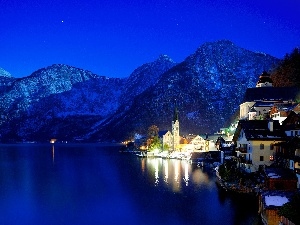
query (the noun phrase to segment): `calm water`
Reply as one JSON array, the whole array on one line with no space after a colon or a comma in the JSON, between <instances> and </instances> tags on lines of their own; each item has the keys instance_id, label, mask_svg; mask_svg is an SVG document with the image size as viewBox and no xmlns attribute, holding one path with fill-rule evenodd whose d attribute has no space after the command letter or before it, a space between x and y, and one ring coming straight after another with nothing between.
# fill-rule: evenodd
<instances>
[{"instance_id":1,"label":"calm water","mask_svg":"<svg viewBox=\"0 0 300 225\"><path fill-rule=\"evenodd\" d=\"M133 155L119 152L119 147L114 146L92 145L50 145L26 144L24 145L0 145L0 223L12 225L17 224L73 224L146 224L199 224L203 225L228 224L244 225L259 224L257 201L249 198L229 196L218 190L213 172L208 169L203 169L180 160L171 160L139 158Z\"/></svg>"}]
</instances>

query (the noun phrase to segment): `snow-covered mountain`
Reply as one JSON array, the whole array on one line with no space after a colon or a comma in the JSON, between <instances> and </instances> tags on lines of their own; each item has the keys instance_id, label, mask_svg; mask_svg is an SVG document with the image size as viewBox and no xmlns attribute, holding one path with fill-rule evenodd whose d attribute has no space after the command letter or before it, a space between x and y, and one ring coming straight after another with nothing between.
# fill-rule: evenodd
<instances>
[{"instance_id":1,"label":"snow-covered mountain","mask_svg":"<svg viewBox=\"0 0 300 225\"><path fill-rule=\"evenodd\" d=\"M1 134L3 139L17 140L21 139L30 140L49 138L57 135L64 138L71 139L88 131L93 124L113 114L119 106L119 101L123 85L126 79L110 78L96 75L88 71L65 65L53 65L46 68L40 69L29 76L20 79L16 79L12 84L7 86L2 92L0 96L1 103L0 108L1 115L0 122Z\"/></svg>"},{"instance_id":2,"label":"snow-covered mountain","mask_svg":"<svg viewBox=\"0 0 300 225\"><path fill-rule=\"evenodd\" d=\"M63 140L71 140L75 138L90 140L115 140L119 141L135 133L144 133L150 125L155 124L161 129L171 129L171 123L175 104L179 109L181 133L210 133L216 131L226 123L234 113L241 102L246 89L255 85L259 76L264 70L268 71L280 61L269 55L261 53L255 53L239 47L228 41L218 41L204 44L182 62L177 64L166 55L162 55L156 60L138 67L128 78L124 79L102 77L84 70L65 65L54 65L38 70L31 75L20 79L10 78L12 82L6 82L1 89L0 95L1 107L0 130L2 140L46 140L54 137Z\"/></svg>"},{"instance_id":3,"label":"snow-covered mountain","mask_svg":"<svg viewBox=\"0 0 300 225\"><path fill-rule=\"evenodd\" d=\"M0 91L5 89L7 85L8 86L12 84L11 83L15 80L10 73L2 68L0 68Z\"/></svg>"},{"instance_id":4,"label":"snow-covered mountain","mask_svg":"<svg viewBox=\"0 0 300 225\"><path fill-rule=\"evenodd\" d=\"M131 104L133 98L138 95L140 94L148 88L157 83L160 76L162 74L177 64L168 56L166 55L160 55L158 59L153 62L147 63L144 64L133 71L127 80L125 85L124 87L124 91L121 97L121 103L124 104Z\"/></svg>"},{"instance_id":5,"label":"snow-covered mountain","mask_svg":"<svg viewBox=\"0 0 300 225\"><path fill-rule=\"evenodd\" d=\"M227 123L229 123L232 116L238 108L248 87L254 87L260 74L265 70L269 70L278 63L278 59L266 54L252 52L238 47L229 41L216 41L218 42L206 43L199 47L194 54L187 57L183 62L176 65L161 75L156 83L139 95L133 100L132 105L125 115L121 112L114 114L114 117L109 119L108 123L101 126L95 137L108 138L103 136L105 130L108 134L114 131L115 136L125 138L128 134L127 130L133 133L145 133L148 127L155 123L161 130L171 130L171 123L175 106L179 108L180 133L185 134L191 133L198 134L216 132Z\"/></svg>"}]
</instances>

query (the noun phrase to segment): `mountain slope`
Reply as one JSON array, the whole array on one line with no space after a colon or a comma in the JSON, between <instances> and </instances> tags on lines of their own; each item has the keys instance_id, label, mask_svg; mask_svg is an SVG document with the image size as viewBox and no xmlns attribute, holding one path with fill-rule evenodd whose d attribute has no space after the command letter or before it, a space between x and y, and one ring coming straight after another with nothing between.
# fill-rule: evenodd
<instances>
[{"instance_id":1,"label":"mountain slope","mask_svg":"<svg viewBox=\"0 0 300 225\"><path fill-rule=\"evenodd\" d=\"M4 92L5 91L7 86L11 85L11 83L15 80L10 73L2 68L0 68L0 93Z\"/></svg>"},{"instance_id":2,"label":"mountain slope","mask_svg":"<svg viewBox=\"0 0 300 225\"><path fill-rule=\"evenodd\" d=\"M120 100L122 104L130 104L133 98L139 94L140 94L148 88L156 83L161 74L173 67L173 66L177 64L169 57L166 55L160 55L158 59L153 62L143 64L143 65L134 70L127 80L125 85L124 86L124 90Z\"/></svg>"},{"instance_id":3,"label":"mountain slope","mask_svg":"<svg viewBox=\"0 0 300 225\"><path fill-rule=\"evenodd\" d=\"M15 80L0 97L1 103L1 119L0 121L2 138L15 140L21 139L30 140L50 138L56 135L71 138L89 131L92 124L114 113L119 106L119 100L124 79L101 77L88 71L65 65L53 65L39 70L27 77ZM79 118L83 121L79 124Z\"/></svg>"},{"instance_id":4,"label":"mountain slope","mask_svg":"<svg viewBox=\"0 0 300 225\"><path fill-rule=\"evenodd\" d=\"M179 112L179 117L181 130L181 134L196 133L209 133L217 131L226 124L240 104L246 89L249 87L254 87L260 74L265 70L268 70L278 63L278 59L268 55L259 53L255 53L238 47L229 41L217 41L219 42L206 43L198 48L196 52L188 57L181 63L173 67L167 71L159 78L158 82L136 97L127 113L119 112L99 129L98 136L102 140L110 137L105 134L114 134L114 138L123 139L137 132L145 133L148 127L153 124L157 125L161 130L167 129L170 130L174 107L177 105ZM94 138L97 138L96 132Z\"/></svg>"},{"instance_id":5,"label":"mountain slope","mask_svg":"<svg viewBox=\"0 0 300 225\"><path fill-rule=\"evenodd\" d=\"M2 141L37 140L44 141L54 138L66 140L82 139L92 141L98 140L103 141L113 140L120 141L137 133L145 134L150 125L156 124L161 130L170 129L175 106L179 108L180 134L194 133L198 134L215 132L228 123L241 102L246 89L250 87L254 87L260 74L264 71L269 71L280 61L269 55L261 53L255 53L239 47L227 40L203 44L182 62L177 64L172 61L168 56L163 55L153 62L146 63L139 67L126 79L102 77L88 71L66 65L57 64L39 70L27 77L16 79L6 75L1 76L6 79L0 88L0 113L0 131Z\"/></svg>"}]
</instances>

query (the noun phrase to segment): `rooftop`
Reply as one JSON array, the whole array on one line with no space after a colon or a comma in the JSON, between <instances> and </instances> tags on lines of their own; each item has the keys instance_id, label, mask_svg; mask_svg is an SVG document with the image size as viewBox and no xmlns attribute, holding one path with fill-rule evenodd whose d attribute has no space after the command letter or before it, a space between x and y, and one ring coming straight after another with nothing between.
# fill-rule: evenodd
<instances>
[{"instance_id":1,"label":"rooftop","mask_svg":"<svg viewBox=\"0 0 300 225\"><path fill-rule=\"evenodd\" d=\"M262 100L263 101L294 101L299 93L300 95L300 89L296 87L269 87L267 92L265 88L248 88L245 93L243 102L249 102Z\"/></svg>"},{"instance_id":2,"label":"rooftop","mask_svg":"<svg viewBox=\"0 0 300 225\"><path fill-rule=\"evenodd\" d=\"M262 203L264 204L265 208L272 209L276 209L284 205L284 204L289 202L294 194L296 194L296 191L281 191L275 190L277 191L266 191L261 193L262 199Z\"/></svg>"}]
</instances>

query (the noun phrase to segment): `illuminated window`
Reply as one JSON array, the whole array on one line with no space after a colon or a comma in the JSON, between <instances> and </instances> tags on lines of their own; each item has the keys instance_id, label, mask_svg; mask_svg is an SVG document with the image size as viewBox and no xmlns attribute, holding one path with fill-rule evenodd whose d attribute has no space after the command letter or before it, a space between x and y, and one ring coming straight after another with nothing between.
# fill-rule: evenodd
<instances>
[{"instance_id":1,"label":"illuminated window","mask_svg":"<svg viewBox=\"0 0 300 225\"><path fill-rule=\"evenodd\" d=\"M270 161L273 161L274 160L274 156L272 154L270 157Z\"/></svg>"}]
</instances>

